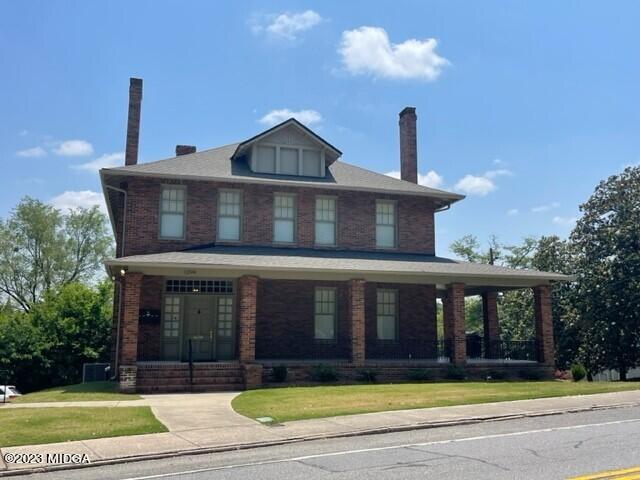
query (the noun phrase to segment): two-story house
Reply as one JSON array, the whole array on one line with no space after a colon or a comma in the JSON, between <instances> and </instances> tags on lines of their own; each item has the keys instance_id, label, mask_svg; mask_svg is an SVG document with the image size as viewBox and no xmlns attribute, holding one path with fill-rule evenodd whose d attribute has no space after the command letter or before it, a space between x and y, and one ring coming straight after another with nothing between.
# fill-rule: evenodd
<instances>
[{"instance_id":1,"label":"two-story house","mask_svg":"<svg viewBox=\"0 0 640 480\"><path fill-rule=\"evenodd\" d=\"M329 364L345 379L354 379L359 368L374 368L381 378L402 379L416 366L441 373L448 364L462 366L472 375L498 368L536 369L551 374L554 352L550 304L550 283L568 279L558 274L462 262L435 256L435 217L464 196L417 185L416 112L410 106L400 112L400 180L342 162L342 152L293 118L241 142L201 151L179 144L174 158L137 164L142 80L131 79L125 166L100 170L101 179L116 240L117 256L105 263L116 282L114 301L113 360L122 390L157 391L254 387L269 382L272 367L286 364L290 381L305 381L312 365ZM526 342L505 342L500 339L497 300L500 290L533 288L536 338ZM483 295L484 341L466 347L464 296ZM437 324L437 298L443 305L443 335L439 338Z\"/></svg>"}]
</instances>

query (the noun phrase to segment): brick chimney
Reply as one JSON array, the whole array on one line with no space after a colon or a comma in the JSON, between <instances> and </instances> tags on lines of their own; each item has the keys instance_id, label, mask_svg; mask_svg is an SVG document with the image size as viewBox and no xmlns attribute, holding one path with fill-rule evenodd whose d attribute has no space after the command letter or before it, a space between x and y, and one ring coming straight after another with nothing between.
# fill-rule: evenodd
<instances>
[{"instance_id":1,"label":"brick chimney","mask_svg":"<svg viewBox=\"0 0 640 480\"><path fill-rule=\"evenodd\" d=\"M196 151L196 146L184 145L176 145L175 152L176 156L178 156L195 153Z\"/></svg>"},{"instance_id":2,"label":"brick chimney","mask_svg":"<svg viewBox=\"0 0 640 480\"><path fill-rule=\"evenodd\" d=\"M142 94L142 79L134 78L130 78L129 99L129 104L125 153L125 165L133 165L137 164L138 158L139 134Z\"/></svg>"},{"instance_id":3,"label":"brick chimney","mask_svg":"<svg viewBox=\"0 0 640 480\"><path fill-rule=\"evenodd\" d=\"M401 179L413 183L417 183L417 152L416 125L417 117L415 111L415 107L406 107L399 113L400 149L401 173Z\"/></svg>"}]
</instances>

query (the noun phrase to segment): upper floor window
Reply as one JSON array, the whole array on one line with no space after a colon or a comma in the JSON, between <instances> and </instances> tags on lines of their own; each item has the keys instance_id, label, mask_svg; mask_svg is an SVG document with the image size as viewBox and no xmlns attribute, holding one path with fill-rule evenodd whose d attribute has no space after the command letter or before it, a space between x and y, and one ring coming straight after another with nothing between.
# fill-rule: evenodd
<instances>
[{"instance_id":1,"label":"upper floor window","mask_svg":"<svg viewBox=\"0 0 640 480\"><path fill-rule=\"evenodd\" d=\"M377 339L382 340L397 340L397 313L398 309L397 300L397 290L391 290L377 289Z\"/></svg>"},{"instance_id":2,"label":"upper floor window","mask_svg":"<svg viewBox=\"0 0 640 480\"><path fill-rule=\"evenodd\" d=\"M242 192L235 190L220 190L218 201L218 240L236 241L240 240L241 235L242 203Z\"/></svg>"},{"instance_id":3,"label":"upper floor window","mask_svg":"<svg viewBox=\"0 0 640 480\"><path fill-rule=\"evenodd\" d=\"M332 197L322 197L316 197L315 214L315 243L318 245L336 245L336 200Z\"/></svg>"},{"instance_id":4,"label":"upper floor window","mask_svg":"<svg viewBox=\"0 0 640 480\"><path fill-rule=\"evenodd\" d=\"M182 186L163 186L161 194L160 211L160 237L168 239L180 239L184 238L185 213L185 188Z\"/></svg>"},{"instance_id":5,"label":"upper floor window","mask_svg":"<svg viewBox=\"0 0 640 480\"><path fill-rule=\"evenodd\" d=\"M273 241L279 243L293 243L295 238L295 196L291 194L274 194L274 212L273 235Z\"/></svg>"},{"instance_id":6,"label":"upper floor window","mask_svg":"<svg viewBox=\"0 0 640 480\"><path fill-rule=\"evenodd\" d=\"M376 201L376 246L383 248L392 248L396 247L396 205L394 201L381 200Z\"/></svg>"},{"instance_id":7,"label":"upper floor window","mask_svg":"<svg viewBox=\"0 0 640 480\"><path fill-rule=\"evenodd\" d=\"M261 173L267 173L300 176L305 176L324 177L324 158L321 150L301 147L269 144L257 144L253 151L251 164L254 171Z\"/></svg>"},{"instance_id":8,"label":"upper floor window","mask_svg":"<svg viewBox=\"0 0 640 480\"><path fill-rule=\"evenodd\" d=\"M319 287L315 289L314 314L314 338L321 340L332 340L336 338L336 292L335 288Z\"/></svg>"}]
</instances>

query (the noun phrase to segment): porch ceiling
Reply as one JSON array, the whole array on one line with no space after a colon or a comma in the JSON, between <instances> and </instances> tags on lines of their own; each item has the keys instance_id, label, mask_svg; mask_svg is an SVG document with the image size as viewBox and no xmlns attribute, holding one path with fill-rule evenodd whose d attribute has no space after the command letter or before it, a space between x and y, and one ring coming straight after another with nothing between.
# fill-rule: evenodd
<instances>
[{"instance_id":1,"label":"porch ceiling","mask_svg":"<svg viewBox=\"0 0 640 480\"><path fill-rule=\"evenodd\" d=\"M355 278L362 278L368 281L400 283L418 283L443 285L454 282L465 283L470 294L492 289L526 288L558 281L571 281L572 277L561 274L531 270L520 270L503 267L465 262L429 255L382 252L371 252L235 246L214 246L181 251L123 257L106 261L105 265L112 275L122 269L152 275L172 275L201 277L210 276L224 276L233 277L250 274L265 278L290 279L345 280Z\"/></svg>"}]
</instances>

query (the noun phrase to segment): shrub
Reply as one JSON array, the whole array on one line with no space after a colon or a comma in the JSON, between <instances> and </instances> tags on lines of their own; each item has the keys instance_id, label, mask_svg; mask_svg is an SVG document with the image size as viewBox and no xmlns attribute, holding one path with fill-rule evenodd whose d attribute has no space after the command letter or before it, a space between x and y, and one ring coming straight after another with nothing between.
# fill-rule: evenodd
<instances>
[{"instance_id":1,"label":"shrub","mask_svg":"<svg viewBox=\"0 0 640 480\"><path fill-rule=\"evenodd\" d=\"M338 376L337 371L333 367L321 364L313 367L311 371L311 378L316 381L323 382L332 382L337 380Z\"/></svg>"},{"instance_id":2,"label":"shrub","mask_svg":"<svg viewBox=\"0 0 640 480\"><path fill-rule=\"evenodd\" d=\"M371 369L360 369L357 373L357 379L364 382L368 382L372 383L375 382L378 375L378 371Z\"/></svg>"},{"instance_id":3,"label":"shrub","mask_svg":"<svg viewBox=\"0 0 640 480\"><path fill-rule=\"evenodd\" d=\"M503 370L493 369L488 371L487 379L490 380L503 380L506 378L506 374Z\"/></svg>"},{"instance_id":4,"label":"shrub","mask_svg":"<svg viewBox=\"0 0 640 480\"><path fill-rule=\"evenodd\" d=\"M518 376L522 379L532 381L542 380L544 378L544 374L540 371L536 369L523 369L518 372Z\"/></svg>"},{"instance_id":5,"label":"shrub","mask_svg":"<svg viewBox=\"0 0 640 480\"><path fill-rule=\"evenodd\" d=\"M287 367L284 365L281 365L273 367L271 375L274 382L281 383L285 381L286 381L287 376L288 372Z\"/></svg>"},{"instance_id":6,"label":"shrub","mask_svg":"<svg viewBox=\"0 0 640 480\"><path fill-rule=\"evenodd\" d=\"M445 374L445 378L451 380L463 380L467 377L466 376L464 369L460 367L453 365L449 365L451 366L448 366Z\"/></svg>"},{"instance_id":7,"label":"shrub","mask_svg":"<svg viewBox=\"0 0 640 480\"><path fill-rule=\"evenodd\" d=\"M433 379L432 372L426 369L421 368L409 369L407 376L409 380L414 381L429 381Z\"/></svg>"},{"instance_id":8,"label":"shrub","mask_svg":"<svg viewBox=\"0 0 640 480\"><path fill-rule=\"evenodd\" d=\"M573 381L577 382L585 378L587 373L585 367L581 364L577 363L574 363L571 367L571 372L573 379Z\"/></svg>"}]
</instances>

